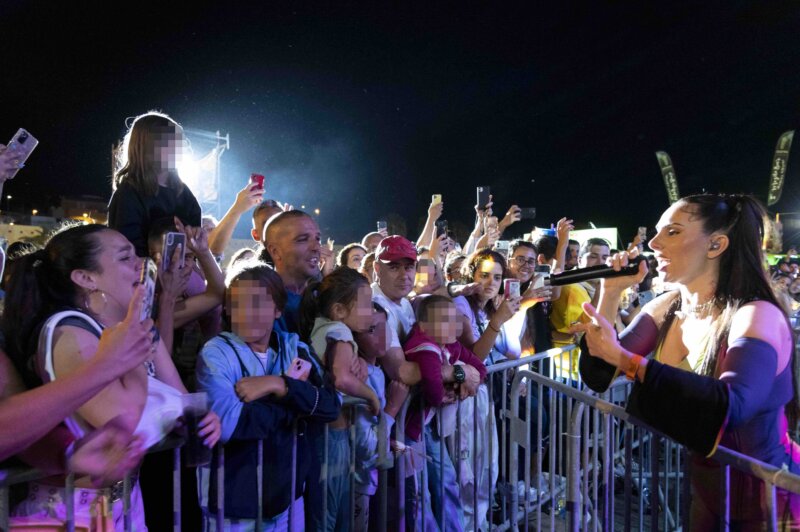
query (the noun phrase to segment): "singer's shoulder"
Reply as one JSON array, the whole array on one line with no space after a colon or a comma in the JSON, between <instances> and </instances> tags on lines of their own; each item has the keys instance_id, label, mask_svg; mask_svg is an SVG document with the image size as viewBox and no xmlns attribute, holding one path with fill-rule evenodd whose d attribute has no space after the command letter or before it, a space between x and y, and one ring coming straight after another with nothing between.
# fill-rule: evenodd
<instances>
[{"instance_id":1,"label":"singer's shoulder","mask_svg":"<svg viewBox=\"0 0 800 532\"><path fill-rule=\"evenodd\" d=\"M661 294L643 306L642 311L652 316L656 324L660 324L663 323L667 312L676 299L680 295L678 290L671 290Z\"/></svg>"}]
</instances>

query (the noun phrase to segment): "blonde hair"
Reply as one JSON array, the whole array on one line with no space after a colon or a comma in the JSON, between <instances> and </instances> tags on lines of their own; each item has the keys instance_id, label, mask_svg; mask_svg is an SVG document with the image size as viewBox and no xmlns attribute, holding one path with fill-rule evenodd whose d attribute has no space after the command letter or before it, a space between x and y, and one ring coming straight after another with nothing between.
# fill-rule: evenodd
<instances>
[{"instance_id":1,"label":"blonde hair","mask_svg":"<svg viewBox=\"0 0 800 532\"><path fill-rule=\"evenodd\" d=\"M146 196L156 196L158 189L157 174L160 168L156 163L154 155L159 134L170 132L176 135L182 133L182 127L166 114L156 111L150 111L136 117L132 123L116 153L116 170L112 183L112 189L116 190L123 181L128 183L140 193ZM175 169L169 169L168 186L181 192L184 186Z\"/></svg>"}]
</instances>

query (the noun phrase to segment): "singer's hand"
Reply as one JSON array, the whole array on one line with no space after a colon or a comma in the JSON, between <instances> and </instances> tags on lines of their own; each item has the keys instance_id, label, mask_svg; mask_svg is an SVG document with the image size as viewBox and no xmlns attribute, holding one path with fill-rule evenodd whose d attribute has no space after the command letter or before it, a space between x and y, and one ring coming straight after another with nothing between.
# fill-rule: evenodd
<instances>
[{"instance_id":1,"label":"singer's hand","mask_svg":"<svg viewBox=\"0 0 800 532\"><path fill-rule=\"evenodd\" d=\"M585 337L591 356L597 357L612 365L621 368L627 367L627 362L631 355L619 343L616 332L612 324L607 321L590 303L586 302L581 305L585 313L591 320L590 322L574 324L571 329L574 333L581 332L585 333Z\"/></svg>"},{"instance_id":2,"label":"singer's hand","mask_svg":"<svg viewBox=\"0 0 800 532\"><path fill-rule=\"evenodd\" d=\"M628 288L643 281L648 272L647 261L643 260L639 264L638 274L602 279L602 288L605 293L621 293ZM619 271L622 268L628 266L630 260L638 255L638 248L631 253L625 252L620 252L615 254L607 260L607 265L612 266L615 271Z\"/></svg>"}]
</instances>

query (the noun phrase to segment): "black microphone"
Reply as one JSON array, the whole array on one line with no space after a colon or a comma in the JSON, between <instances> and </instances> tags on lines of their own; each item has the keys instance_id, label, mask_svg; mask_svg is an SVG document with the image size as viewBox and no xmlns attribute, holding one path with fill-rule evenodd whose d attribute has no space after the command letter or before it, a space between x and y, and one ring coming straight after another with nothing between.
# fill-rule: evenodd
<instances>
[{"instance_id":1,"label":"black microphone","mask_svg":"<svg viewBox=\"0 0 800 532\"><path fill-rule=\"evenodd\" d=\"M565 271L561 273L549 275L549 286L559 286L597 279L633 275L638 273L639 263L646 258L642 256L638 256L633 258L629 259L629 265L621 268L619 271L615 271L612 266L604 265L600 265L583 268L579 268Z\"/></svg>"}]
</instances>

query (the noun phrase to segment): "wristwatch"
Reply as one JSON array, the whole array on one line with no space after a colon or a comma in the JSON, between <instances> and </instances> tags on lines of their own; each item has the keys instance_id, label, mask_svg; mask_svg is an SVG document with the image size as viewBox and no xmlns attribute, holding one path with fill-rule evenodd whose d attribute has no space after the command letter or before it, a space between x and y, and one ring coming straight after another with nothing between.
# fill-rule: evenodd
<instances>
[{"instance_id":1,"label":"wristwatch","mask_svg":"<svg viewBox=\"0 0 800 532\"><path fill-rule=\"evenodd\" d=\"M453 367L453 375L456 383L460 384L466 381L466 375L464 369L461 365L458 364Z\"/></svg>"}]
</instances>

